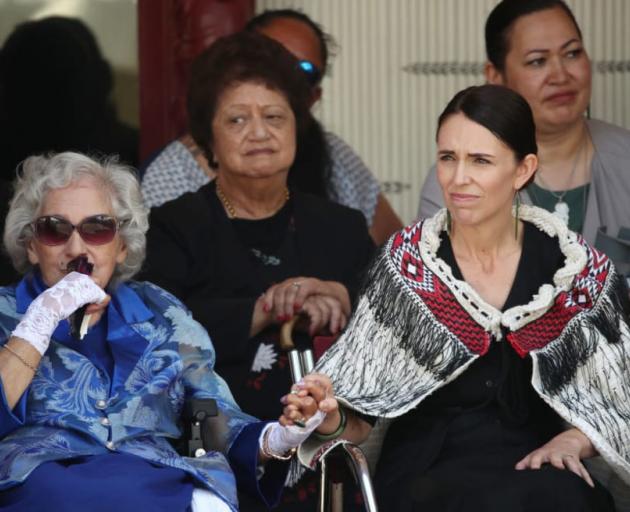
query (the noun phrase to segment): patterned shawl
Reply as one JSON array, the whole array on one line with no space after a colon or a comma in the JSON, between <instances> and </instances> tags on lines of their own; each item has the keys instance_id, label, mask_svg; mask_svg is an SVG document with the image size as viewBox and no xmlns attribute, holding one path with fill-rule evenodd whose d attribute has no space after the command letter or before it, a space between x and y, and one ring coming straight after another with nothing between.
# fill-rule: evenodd
<instances>
[{"instance_id":1,"label":"patterned shawl","mask_svg":"<svg viewBox=\"0 0 630 512\"><path fill-rule=\"evenodd\" d=\"M529 303L502 312L486 303L467 283L455 279L449 266L437 256L440 232L446 228L446 211L442 210L428 220L419 222L395 234L384 247L369 270L353 316L343 336L319 361L316 371L330 375L339 401L364 414L391 418L399 416L414 408L429 395L456 378L475 360L487 352L491 342L503 342L502 327L508 331L506 339L522 357L531 356L533 363L532 385L542 398L566 421L586 434L603 457L626 482L630 483L630 332L627 314L630 310L626 285L608 258L587 244L554 216L539 208L523 206L520 218L557 239L565 260L565 265L554 274L553 283L543 284Z\"/></svg>"}]
</instances>

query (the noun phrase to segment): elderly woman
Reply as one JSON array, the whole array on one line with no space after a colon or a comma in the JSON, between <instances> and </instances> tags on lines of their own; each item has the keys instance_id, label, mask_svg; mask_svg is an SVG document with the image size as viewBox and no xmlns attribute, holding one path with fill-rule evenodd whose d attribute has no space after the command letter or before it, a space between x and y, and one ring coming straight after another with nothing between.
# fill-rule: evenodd
<instances>
[{"instance_id":1,"label":"elderly woman","mask_svg":"<svg viewBox=\"0 0 630 512\"><path fill-rule=\"evenodd\" d=\"M285 455L300 440L316 420L309 420L307 429L285 428L274 422L267 426L239 410L223 380L214 371L214 350L207 334L175 297L151 284L128 281L143 263L147 217L135 176L126 168L111 162L100 163L77 153L64 153L49 157L31 157L24 162L6 222L4 242L14 264L25 276L17 285L0 289L0 509L7 511L46 510L82 511L131 510L238 510L233 468L239 483L270 504L277 500L287 468L279 463L268 464L263 479L257 480L257 468L271 458L286 459ZM167 439L180 437L179 418L186 398L213 398L228 425L220 440L224 450L193 459L179 456ZM67 317L84 314L90 324L86 336L75 336Z\"/></svg>"},{"instance_id":2,"label":"elderly woman","mask_svg":"<svg viewBox=\"0 0 630 512\"><path fill-rule=\"evenodd\" d=\"M310 88L294 57L280 44L257 33L243 33L220 39L196 60L189 92L191 103L205 108L189 111L193 137L216 168L217 178L195 191L152 210L145 277L179 296L212 337L217 353L217 366L244 411L263 419L274 417L279 400L291 382L287 356L278 343L279 326L296 314L306 318L302 327L310 334L334 334L344 327L351 310L351 299L359 274L370 257L373 246L361 213L301 191L290 184L292 174L304 171L293 163L313 142L309 135L319 127L309 113ZM296 343L310 343L308 336Z\"/></svg>"},{"instance_id":3,"label":"elderly woman","mask_svg":"<svg viewBox=\"0 0 630 512\"><path fill-rule=\"evenodd\" d=\"M485 72L488 83L505 85L523 96L532 109L536 125L536 137L539 150L539 168L534 179L522 193L523 201L552 211L574 231L582 233L587 242L605 250L615 251L615 239L622 235L621 230L630 226L630 175L627 171L627 163L630 158L630 132L617 126L585 117L591 94L591 63L583 44L581 31L571 11L563 0L538 0L523 2L504 0L495 7L487 19L485 30L487 61ZM422 191L419 215L424 218L434 214L443 204L435 168L431 170Z\"/></svg>"},{"instance_id":4,"label":"elderly woman","mask_svg":"<svg viewBox=\"0 0 630 512\"><path fill-rule=\"evenodd\" d=\"M321 441L340 437L360 442L367 434L374 417L394 418L382 450L376 477L380 502L389 511L612 511L611 496L591 478L582 461L599 453L626 481L630 480L630 376L627 363L630 353L627 290L614 266L555 216L537 207L520 205L519 193L533 177L537 166L535 127L531 111L523 97L502 86L488 85L466 89L453 98L439 118L437 137L437 174L447 209L398 233L388 242L370 269L354 315L341 339L324 355L317 368L321 374L307 376L308 388L329 416L299 452L305 461ZM326 374L330 377L343 408L339 410ZM299 403L300 396L288 396L290 403Z\"/></svg>"},{"instance_id":5,"label":"elderly woman","mask_svg":"<svg viewBox=\"0 0 630 512\"><path fill-rule=\"evenodd\" d=\"M333 132L326 131L323 143L330 156L330 171L326 176L323 192L326 197L340 204L363 211L373 240L378 246L386 240L389 236L402 227L402 223L380 189L379 182L354 149ZM264 11L248 21L245 30L258 32L279 42L299 60L300 69L306 76L310 86L309 104L312 109L322 97L322 81L330 66L330 61L336 45L332 36L326 33L320 25L304 13L293 9L275 9ZM145 201L151 207L158 206L189 191L194 191L216 176L199 147L189 134L185 134L165 147L148 166L143 177L141 187ZM301 189L310 193L314 192L312 186ZM297 165L304 173L303 162ZM206 97L200 96L197 100L204 102Z\"/></svg>"}]
</instances>

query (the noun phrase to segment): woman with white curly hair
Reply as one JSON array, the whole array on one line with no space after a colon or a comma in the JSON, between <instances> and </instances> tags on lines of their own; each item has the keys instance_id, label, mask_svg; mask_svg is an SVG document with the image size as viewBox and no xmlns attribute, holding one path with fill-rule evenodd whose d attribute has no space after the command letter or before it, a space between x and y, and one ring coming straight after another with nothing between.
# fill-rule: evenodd
<instances>
[{"instance_id":1,"label":"woman with white curly hair","mask_svg":"<svg viewBox=\"0 0 630 512\"><path fill-rule=\"evenodd\" d=\"M152 284L129 281L143 263L148 209L143 205L136 177L129 169L110 160L97 161L78 153L68 153L28 158L23 164L5 224L4 247L23 278L16 285L0 289L0 509L7 511L40 510L74 511L147 510L237 510L235 479L269 506L277 500L289 465L272 459L289 460L293 448L318 424L320 414L308 420L305 427L285 426L301 413L292 409L278 422L262 423L240 411L225 383L214 371L214 350L208 335L176 298ZM181 436L178 422L185 398L214 398L227 427L220 435L223 450L192 459L179 456L167 439ZM261 478L259 467L269 461Z\"/></svg>"}]
</instances>

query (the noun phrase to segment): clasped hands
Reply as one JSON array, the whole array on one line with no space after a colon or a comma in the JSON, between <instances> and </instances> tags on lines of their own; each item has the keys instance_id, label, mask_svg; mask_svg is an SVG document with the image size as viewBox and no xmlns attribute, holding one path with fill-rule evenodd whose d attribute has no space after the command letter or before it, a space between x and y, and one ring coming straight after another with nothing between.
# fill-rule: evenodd
<instances>
[{"instance_id":1,"label":"clasped hands","mask_svg":"<svg viewBox=\"0 0 630 512\"><path fill-rule=\"evenodd\" d=\"M339 425L340 419L339 405L334 395L333 388L329 378L322 374L313 373L307 375L299 382L292 386L290 393L281 398L281 402L284 406L282 415L279 419L279 423L284 426L290 426L303 423L316 415L321 416L322 420L316 428L317 432L325 435L335 431Z\"/></svg>"},{"instance_id":2,"label":"clasped hands","mask_svg":"<svg viewBox=\"0 0 630 512\"><path fill-rule=\"evenodd\" d=\"M306 317L306 325L301 325L311 336L327 328L332 334L336 334L344 328L351 311L351 306L348 292L344 285L335 281L324 281L316 278L299 276L287 279L270 287L258 299L255 306L253 326L258 325L258 331L272 324L280 324L289 320L298 313Z\"/></svg>"}]
</instances>

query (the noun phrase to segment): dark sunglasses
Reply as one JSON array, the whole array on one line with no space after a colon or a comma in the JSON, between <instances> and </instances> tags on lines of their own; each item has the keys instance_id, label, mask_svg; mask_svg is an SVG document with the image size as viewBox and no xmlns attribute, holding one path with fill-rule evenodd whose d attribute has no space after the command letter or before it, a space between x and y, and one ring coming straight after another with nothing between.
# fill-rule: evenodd
<instances>
[{"instance_id":1,"label":"dark sunglasses","mask_svg":"<svg viewBox=\"0 0 630 512\"><path fill-rule=\"evenodd\" d=\"M316 86L320 81L322 77L321 72L314 64L307 60L299 60L298 64L301 70L306 74L307 80L311 86Z\"/></svg>"},{"instance_id":2,"label":"dark sunglasses","mask_svg":"<svg viewBox=\"0 0 630 512\"><path fill-rule=\"evenodd\" d=\"M61 245L67 242L75 229L86 243L93 245L102 245L111 242L124 221L119 221L115 217L107 215L95 215L83 219L79 224L74 225L67 220L57 216L42 216L35 220L31 225L35 238L44 245L52 246Z\"/></svg>"}]
</instances>

